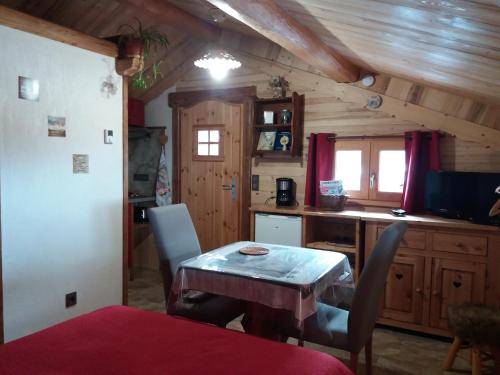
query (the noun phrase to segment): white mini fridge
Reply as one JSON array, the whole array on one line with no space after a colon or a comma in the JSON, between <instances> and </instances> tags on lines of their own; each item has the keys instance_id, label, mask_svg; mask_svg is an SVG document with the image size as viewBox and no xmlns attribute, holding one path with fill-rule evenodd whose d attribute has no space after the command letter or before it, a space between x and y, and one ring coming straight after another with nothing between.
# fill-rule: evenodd
<instances>
[{"instance_id":1,"label":"white mini fridge","mask_svg":"<svg viewBox=\"0 0 500 375\"><path fill-rule=\"evenodd\" d=\"M255 242L301 247L302 222L302 217L297 216L275 215L261 213L257 213L255 216Z\"/></svg>"}]
</instances>

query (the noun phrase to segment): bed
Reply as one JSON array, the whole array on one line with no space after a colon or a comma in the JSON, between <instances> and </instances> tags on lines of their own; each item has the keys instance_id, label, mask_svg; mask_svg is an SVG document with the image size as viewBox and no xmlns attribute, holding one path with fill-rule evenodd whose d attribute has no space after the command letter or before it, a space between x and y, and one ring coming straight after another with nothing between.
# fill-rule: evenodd
<instances>
[{"instance_id":1,"label":"bed","mask_svg":"<svg viewBox=\"0 0 500 375\"><path fill-rule=\"evenodd\" d=\"M0 346L0 374L35 374L40 375L51 374L160 374L164 375L187 374L221 375L226 374L264 374L353 375L339 360L327 354L295 346L267 340L242 333L182 319L160 313L148 312L124 306L113 306L104 308L67 321L36 333Z\"/></svg>"}]
</instances>

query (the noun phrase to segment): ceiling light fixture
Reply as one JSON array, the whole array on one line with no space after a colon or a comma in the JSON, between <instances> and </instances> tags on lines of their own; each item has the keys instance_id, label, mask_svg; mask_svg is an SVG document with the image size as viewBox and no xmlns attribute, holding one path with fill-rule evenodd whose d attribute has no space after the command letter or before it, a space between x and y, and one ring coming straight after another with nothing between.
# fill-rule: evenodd
<instances>
[{"instance_id":1,"label":"ceiling light fixture","mask_svg":"<svg viewBox=\"0 0 500 375\"><path fill-rule=\"evenodd\" d=\"M194 65L200 68L207 69L215 80L220 80L224 79L227 75L228 71L241 67L241 62L237 60L231 55L224 51L219 50L217 51L211 51L200 59L196 60L194 63Z\"/></svg>"}]
</instances>

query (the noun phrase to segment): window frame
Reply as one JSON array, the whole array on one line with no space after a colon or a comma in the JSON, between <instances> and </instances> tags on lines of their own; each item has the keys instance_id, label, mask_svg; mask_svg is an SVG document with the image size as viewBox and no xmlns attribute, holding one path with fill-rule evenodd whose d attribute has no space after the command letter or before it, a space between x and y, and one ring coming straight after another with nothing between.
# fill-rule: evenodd
<instances>
[{"instance_id":1,"label":"window frame","mask_svg":"<svg viewBox=\"0 0 500 375\"><path fill-rule=\"evenodd\" d=\"M224 125L214 124L216 125L192 125L192 137L193 141L192 148L192 160L199 161L224 161ZM219 131L219 142L210 142L210 137L208 142L201 142L203 144L207 144L209 148L211 144L218 144L219 148L219 155L198 155L198 146L200 142L198 142L198 131L206 131L210 132L215 130Z\"/></svg>"},{"instance_id":2,"label":"window frame","mask_svg":"<svg viewBox=\"0 0 500 375\"><path fill-rule=\"evenodd\" d=\"M366 205L393 206L395 202L400 202L402 193L378 192L379 155L381 150L405 150L405 141L404 136L395 138L385 138L358 140L344 140L340 139L335 142L335 158L337 151L350 150L361 150L362 154L361 161L361 170L360 191L347 191L351 201ZM370 176L375 175L373 187L370 187ZM335 159L332 167L334 168L333 175L335 178Z\"/></svg>"}]
</instances>

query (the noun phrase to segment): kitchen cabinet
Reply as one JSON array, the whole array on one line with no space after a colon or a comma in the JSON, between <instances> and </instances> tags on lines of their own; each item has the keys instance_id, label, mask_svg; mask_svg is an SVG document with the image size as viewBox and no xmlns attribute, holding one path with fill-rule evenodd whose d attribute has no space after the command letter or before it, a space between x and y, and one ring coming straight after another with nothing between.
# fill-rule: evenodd
<instances>
[{"instance_id":1,"label":"kitchen cabinet","mask_svg":"<svg viewBox=\"0 0 500 375\"><path fill-rule=\"evenodd\" d=\"M467 303L484 303L498 306L500 302L500 290L498 286L499 279L493 269L499 265L499 234L492 228L492 232L454 229L435 226L414 225L410 224L409 228L402 241L391 266L385 287L383 301L380 308L379 323L440 335L449 335L447 317L449 305ZM369 257L372 247L388 223L371 222L366 224L365 239L365 256Z\"/></svg>"}]
</instances>

